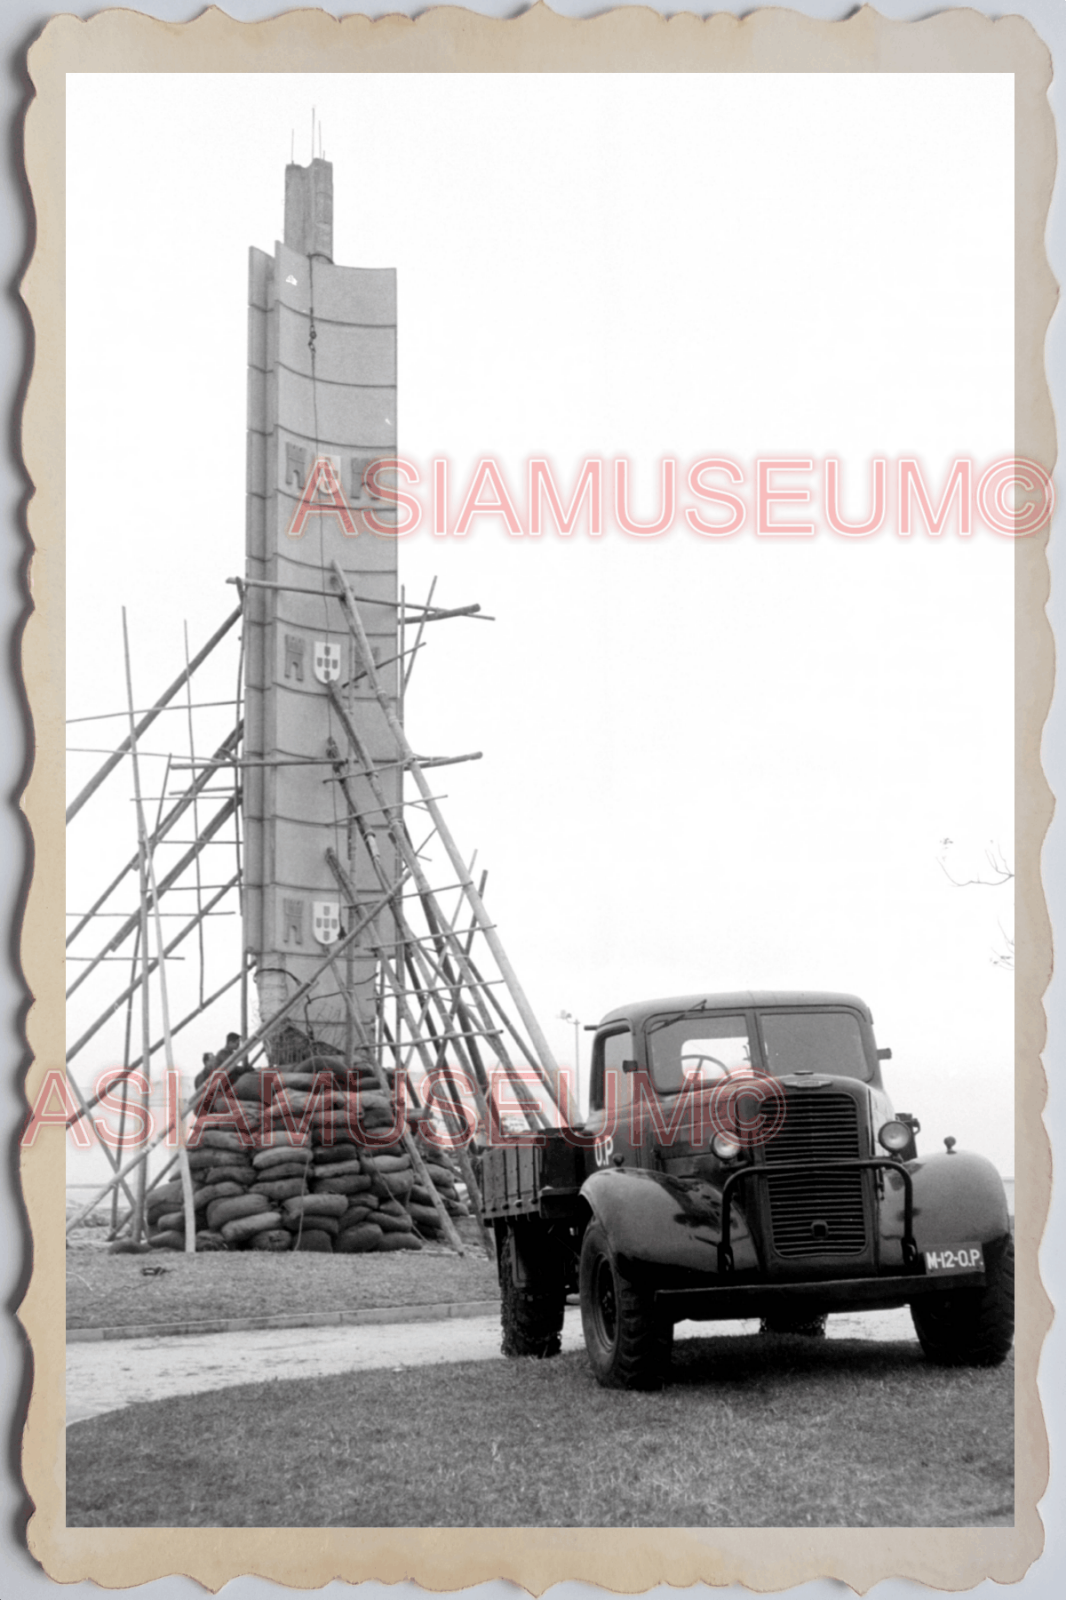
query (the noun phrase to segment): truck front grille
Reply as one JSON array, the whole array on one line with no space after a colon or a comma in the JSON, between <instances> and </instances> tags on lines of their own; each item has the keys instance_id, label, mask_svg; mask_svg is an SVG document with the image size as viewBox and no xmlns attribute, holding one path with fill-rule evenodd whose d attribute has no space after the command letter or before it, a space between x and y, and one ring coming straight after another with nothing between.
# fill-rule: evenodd
<instances>
[{"instance_id":1,"label":"truck front grille","mask_svg":"<svg viewBox=\"0 0 1066 1600\"><path fill-rule=\"evenodd\" d=\"M779 1133L765 1147L766 1166L800 1161L811 1164L808 1171L767 1176L773 1248L780 1257L860 1256L866 1248L867 1236L862 1171L824 1170L822 1162L861 1157L857 1104L850 1096L806 1091L788 1095L785 1120Z\"/></svg>"}]
</instances>

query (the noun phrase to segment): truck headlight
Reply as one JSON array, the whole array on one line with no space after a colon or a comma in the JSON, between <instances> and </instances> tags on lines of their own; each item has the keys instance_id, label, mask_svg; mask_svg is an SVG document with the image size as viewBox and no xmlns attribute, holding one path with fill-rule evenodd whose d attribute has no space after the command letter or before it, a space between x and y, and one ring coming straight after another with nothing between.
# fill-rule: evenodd
<instances>
[{"instance_id":1,"label":"truck headlight","mask_svg":"<svg viewBox=\"0 0 1066 1600\"><path fill-rule=\"evenodd\" d=\"M739 1143L720 1133L712 1137L711 1146L712 1152L720 1159L728 1161L733 1159L740 1153L741 1147Z\"/></svg>"},{"instance_id":2,"label":"truck headlight","mask_svg":"<svg viewBox=\"0 0 1066 1600\"><path fill-rule=\"evenodd\" d=\"M909 1125L900 1121L892 1120L882 1126L878 1134L878 1140L883 1147L891 1153L898 1153L907 1147L913 1139L913 1131Z\"/></svg>"}]
</instances>

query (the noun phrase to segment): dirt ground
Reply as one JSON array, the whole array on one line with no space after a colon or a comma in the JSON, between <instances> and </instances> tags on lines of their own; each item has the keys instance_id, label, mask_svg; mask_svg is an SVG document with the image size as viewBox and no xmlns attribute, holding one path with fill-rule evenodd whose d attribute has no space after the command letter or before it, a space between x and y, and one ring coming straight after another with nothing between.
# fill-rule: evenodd
<instances>
[{"instance_id":1,"label":"dirt ground","mask_svg":"<svg viewBox=\"0 0 1066 1600\"><path fill-rule=\"evenodd\" d=\"M136 1403L262 1381L473 1360L500 1360L500 1328L496 1316L457 1320L196 1335L71 1344L67 1351L67 1425ZM907 1309L831 1316L828 1325L829 1338L914 1340ZM567 1310L563 1338L564 1352L583 1349L579 1311L572 1306ZM758 1332L757 1320L716 1324L715 1330L725 1336ZM676 1338L708 1337L712 1325L688 1322L677 1325Z\"/></svg>"}]
</instances>

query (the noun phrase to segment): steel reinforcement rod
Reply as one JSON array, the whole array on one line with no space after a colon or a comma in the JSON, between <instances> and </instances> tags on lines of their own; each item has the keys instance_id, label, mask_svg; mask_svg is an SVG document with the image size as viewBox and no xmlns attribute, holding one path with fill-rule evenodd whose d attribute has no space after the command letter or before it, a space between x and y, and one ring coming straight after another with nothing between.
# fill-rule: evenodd
<instances>
[{"instance_id":1,"label":"steel reinforcement rod","mask_svg":"<svg viewBox=\"0 0 1066 1600\"><path fill-rule=\"evenodd\" d=\"M173 698L221 640L242 616L244 605L239 605L230 615L136 726L132 733L103 764L66 809L66 822L70 822L130 750L132 737L140 737Z\"/></svg>"}]
</instances>

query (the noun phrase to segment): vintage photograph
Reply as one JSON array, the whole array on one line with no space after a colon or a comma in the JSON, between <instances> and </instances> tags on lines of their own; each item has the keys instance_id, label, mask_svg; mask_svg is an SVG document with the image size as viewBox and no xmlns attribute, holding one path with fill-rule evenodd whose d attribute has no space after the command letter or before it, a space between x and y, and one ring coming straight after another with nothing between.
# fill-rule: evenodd
<instances>
[{"instance_id":1,"label":"vintage photograph","mask_svg":"<svg viewBox=\"0 0 1066 1600\"><path fill-rule=\"evenodd\" d=\"M29 1123L66 1120L66 1523L69 1528L1013 1528L1015 1519L1014 1297L1015 1071L1015 577L1019 543L1045 528L1054 498L1046 467L1016 450L1013 78L993 73L70 73L66 86L66 1068L42 1088Z\"/></svg>"}]
</instances>

